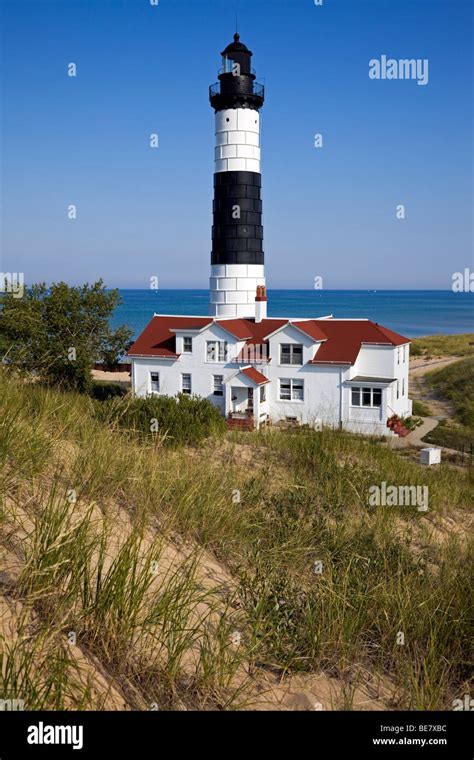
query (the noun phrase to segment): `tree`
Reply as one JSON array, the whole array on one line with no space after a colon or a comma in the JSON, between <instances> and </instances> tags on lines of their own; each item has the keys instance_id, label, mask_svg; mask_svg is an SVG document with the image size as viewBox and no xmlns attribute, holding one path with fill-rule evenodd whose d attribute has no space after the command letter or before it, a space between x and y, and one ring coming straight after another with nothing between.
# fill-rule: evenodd
<instances>
[{"instance_id":1,"label":"tree","mask_svg":"<svg viewBox=\"0 0 474 760\"><path fill-rule=\"evenodd\" d=\"M132 333L124 325L113 331L109 324L110 317L121 300L118 290L107 290L100 279L95 284L72 287L63 282L55 283L48 288L43 282L26 289L20 298L11 293L0 295L0 355L5 365L40 377L46 382L81 391L89 391L92 382L91 373L92 364L97 361L104 361L109 364L123 355L131 344Z\"/></svg>"}]
</instances>

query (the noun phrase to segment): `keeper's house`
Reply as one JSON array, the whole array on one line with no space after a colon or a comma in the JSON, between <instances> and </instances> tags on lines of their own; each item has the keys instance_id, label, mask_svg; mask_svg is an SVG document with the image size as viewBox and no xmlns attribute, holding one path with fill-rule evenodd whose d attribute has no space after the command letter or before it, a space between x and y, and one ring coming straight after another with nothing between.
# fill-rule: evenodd
<instances>
[{"instance_id":1,"label":"keeper's house","mask_svg":"<svg viewBox=\"0 0 474 760\"><path fill-rule=\"evenodd\" d=\"M412 413L408 395L409 340L369 320L324 318L310 319L267 318L262 213L260 158L260 110L264 103L265 89L257 80L251 64L252 53L235 33L233 42L223 50L218 83L210 87L210 101L215 113L215 164L209 317L155 315L129 351L132 368L132 386L135 396L193 394L207 398L218 407L232 425L257 428L264 423L285 420L319 426L343 427L356 432L391 434L386 421L395 415L405 417Z\"/></svg>"},{"instance_id":2,"label":"keeper's house","mask_svg":"<svg viewBox=\"0 0 474 760\"><path fill-rule=\"evenodd\" d=\"M319 319L220 319L209 317L165 316L155 315L129 351L132 368L132 386L137 396L191 394L207 398L218 407L231 424L258 428L262 423L286 420L318 426L343 427L354 432L374 434L390 434L386 421L394 415L403 417L411 415L411 402L408 397L409 340L368 320L323 318Z\"/></svg>"}]
</instances>

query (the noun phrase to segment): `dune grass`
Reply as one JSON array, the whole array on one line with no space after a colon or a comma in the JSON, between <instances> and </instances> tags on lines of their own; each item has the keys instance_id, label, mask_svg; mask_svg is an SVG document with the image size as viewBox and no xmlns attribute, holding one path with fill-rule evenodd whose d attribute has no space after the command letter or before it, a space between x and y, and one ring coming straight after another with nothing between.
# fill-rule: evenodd
<instances>
[{"instance_id":1,"label":"dune grass","mask_svg":"<svg viewBox=\"0 0 474 760\"><path fill-rule=\"evenodd\" d=\"M425 380L428 386L443 398L452 402L455 412L456 420L464 426L474 428L474 357L456 362L438 370L427 373Z\"/></svg>"},{"instance_id":2,"label":"dune grass","mask_svg":"<svg viewBox=\"0 0 474 760\"><path fill-rule=\"evenodd\" d=\"M417 356L425 355L434 357L439 356L470 356L474 355L474 333L468 333L464 334L425 336L413 339L411 347L411 356Z\"/></svg>"},{"instance_id":3,"label":"dune grass","mask_svg":"<svg viewBox=\"0 0 474 760\"><path fill-rule=\"evenodd\" d=\"M21 683L28 710L40 707L101 707L101 696L78 671L77 657L66 642L72 630L83 655L101 663L112 685L133 708L233 709L246 703L247 673L268 669L282 672L325 672L345 680L350 708L353 685L367 673L377 674L392 683L392 706L413 709L450 709L451 700L466 692L472 658L469 610L472 581L472 546L466 527L474 489L470 470L423 469L377 441L332 431L265 432L212 438L201 449L182 447L167 449L156 435L134 437L109 420L99 419L93 399L74 394L63 394L0 377L0 455L2 459L0 543L16 552L24 565L21 574L4 592L27 610L19 628L27 637L5 643L2 663L4 697L17 698ZM368 507L369 487L382 483L429 486L429 512L423 513L412 507ZM202 576L208 558L220 564L227 577L208 585ZM26 537L16 537L21 513L26 514ZM183 553L178 562L169 563L170 546ZM454 520L460 530L445 531L445 520ZM241 447L250 451L249 461L238 458ZM128 529L119 531L117 509Z\"/></svg>"}]
</instances>

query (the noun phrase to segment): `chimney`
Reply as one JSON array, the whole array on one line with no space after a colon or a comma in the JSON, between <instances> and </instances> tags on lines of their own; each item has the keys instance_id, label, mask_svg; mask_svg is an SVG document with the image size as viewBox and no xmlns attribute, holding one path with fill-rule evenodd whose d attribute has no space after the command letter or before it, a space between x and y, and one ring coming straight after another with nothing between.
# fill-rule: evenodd
<instances>
[{"instance_id":1,"label":"chimney","mask_svg":"<svg viewBox=\"0 0 474 760\"><path fill-rule=\"evenodd\" d=\"M255 322L258 323L267 318L267 305L266 286L257 286L256 292L255 305Z\"/></svg>"}]
</instances>

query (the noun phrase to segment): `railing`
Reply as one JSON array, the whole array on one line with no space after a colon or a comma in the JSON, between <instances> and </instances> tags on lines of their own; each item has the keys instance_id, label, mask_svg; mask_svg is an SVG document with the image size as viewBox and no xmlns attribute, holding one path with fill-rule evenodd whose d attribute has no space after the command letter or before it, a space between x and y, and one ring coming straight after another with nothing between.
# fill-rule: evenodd
<instances>
[{"instance_id":1,"label":"railing","mask_svg":"<svg viewBox=\"0 0 474 760\"><path fill-rule=\"evenodd\" d=\"M247 96L254 96L262 98L264 97L265 88L263 84L257 82L253 82L252 92L246 93L236 93L236 95ZM209 93L211 98L221 94L226 95L226 93L221 93L221 84L222 83L218 82L210 86Z\"/></svg>"}]
</instances>

